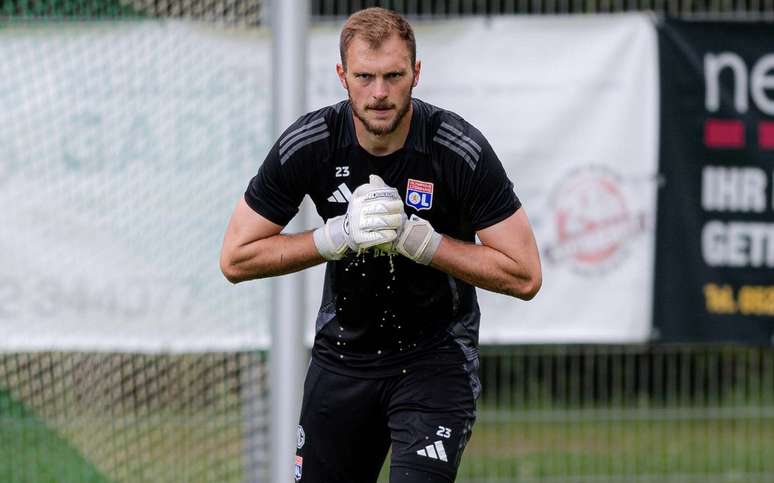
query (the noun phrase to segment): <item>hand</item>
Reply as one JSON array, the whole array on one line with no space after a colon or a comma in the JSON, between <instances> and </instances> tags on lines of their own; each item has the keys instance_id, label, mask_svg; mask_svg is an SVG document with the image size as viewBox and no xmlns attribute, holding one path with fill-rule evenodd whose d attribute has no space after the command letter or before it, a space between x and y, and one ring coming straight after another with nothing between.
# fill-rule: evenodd
<instances>
[{"instance_id":1,"label":"hand","mask_svg":"<svg viewBox=\"0 0 774 483\"><path fill-rule=\"evenodd\" d=\"M361 185L354 191L345 216L343 228L347 236L347 244L353 250L358 252L374 246L392 242L397 238L397 231L402 225L406 217L403 207L403 203L397 190L386 185L378 175L371 175L368 183Z\"/></svg>"},{"instance_id":2,"label":"hand","mask_svg":"<svg viewBox=\"0 0 774 483\"><path fill-rule=\"evenodd\" d=\"M349 247L347 238L348 236L344 229L345 214L328 219L324 226L318 228L313 232L314 242L319 253L327 260L338 260L344 257Z\"/></svg>"},{"instance_id":3,"label":"hand","mask_svg":"<svg viewBox=\"0 0 774 483\"><path fill-rule=\"evenodd\" d=\"M418 263L425 265L429 265L441 242L442 236L435 231L429 222L413 214L410 219L406 220L403 225L399 236L394 244L394 250L406 257Z\"/></svg>"}]
</instances>

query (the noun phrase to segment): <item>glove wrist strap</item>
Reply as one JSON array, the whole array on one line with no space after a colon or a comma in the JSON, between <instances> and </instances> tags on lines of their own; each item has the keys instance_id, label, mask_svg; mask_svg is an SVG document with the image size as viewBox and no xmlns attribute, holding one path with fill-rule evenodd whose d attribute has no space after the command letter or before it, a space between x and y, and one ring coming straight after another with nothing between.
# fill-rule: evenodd
<instances>
[{"instance_id":1,"label":"glove wrist strap","mask_svg":"<svg viewBox=\"0 0 774 483\"><path fill-rule=\"evenodd\" d=\"M442 235L434 231L428 239L426 244L424 248L420 250L417 258L415 262L425 265L429 265L431 262L440 245L442 239Z\"/></svg>"}]
</instances>

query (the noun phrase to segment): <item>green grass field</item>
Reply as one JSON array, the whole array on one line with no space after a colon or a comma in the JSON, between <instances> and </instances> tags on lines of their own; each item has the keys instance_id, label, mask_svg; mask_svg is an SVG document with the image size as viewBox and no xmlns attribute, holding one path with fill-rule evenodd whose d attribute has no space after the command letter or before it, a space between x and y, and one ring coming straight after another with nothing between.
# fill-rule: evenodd
<instances>
[{"instance_id":1,"label":"green grass field","mask_svg":"<svg viewBox=\"0 0 774 483\"><path fill-rule=\"evenodd\" d=\"M612 420L588 416L557 417L545 412L536 412L532 418L529 413L519 413L517 421L508 421L508 415L501 412L482 411L464 455L458 478L458 483L507 482L577 482L581 481L608 482L634 481L641 482L733 482L746 483L774 481L774 419L770 417L750 417L750 412L739 407L739 413L747 416L733 418L734 411L726 411L713 417L692 417L690 410L668 416L655 412L651 415L640 410L618 411ZM386 464L379 482L388 482Z\"/></svg>"},{"instance_id":2,"label":"green grass field","mask_svg":"<svg viewBox=\"0 0 774 483\"><path fill-rule=\"evenodd\" d=\"M601 482L711 482L746 483L774 481L774 418L770 409L738 406L719 409L610 409L507 411L482 406L457 479L459 483L508 482L538 483ZM238 482L243 478L242 434L239 417L193 412L121 416L116 411L112 419L78 414L77 423L54 428L6 392L0 390L0 481L17 483L58 482L105 483L109 481L201 481ZM386 482L387 464L379 481Z\"/></svg>"},{"instance_id":3,"label":"green grass field","mask_svg":"<svg viewBox=\"0 0 774 483\"><path fill-rule=\"evenodd\" d=\"M7 392L0 390L0 482L25 483L106 483L111 481L102 475L95 467L84 459L78 450L52 430L20 403L13 400Z\"/></svg>"}]
</instances>

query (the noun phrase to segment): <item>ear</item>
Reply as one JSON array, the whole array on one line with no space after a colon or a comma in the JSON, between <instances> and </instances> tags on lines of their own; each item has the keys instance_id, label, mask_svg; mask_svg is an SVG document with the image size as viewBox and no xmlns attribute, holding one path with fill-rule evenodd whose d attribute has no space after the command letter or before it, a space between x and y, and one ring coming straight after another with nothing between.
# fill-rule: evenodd
<instances>
[{"instance_id":1,"label":"ear","mask_svg":"<svg viewBox=\"0 0 774 483\"><path fill-rule=\"evenodd\" d=\"M336 71L340 81L341 85L346 89L348 89L347 85L346 76L346 71L342 65L343 64L336 64Z\"/></svg>"},{"instance_id":2,"label":"ear","mask_svg":"<svg viewBox=\"0 0 774 483\"><path fill-rule=\"evenodd\" d=\"M419 81L420 75L421 65L421 61L417 60L415 63L413 77L413 87L416 87Z\"/></svg>"}]
</instances>

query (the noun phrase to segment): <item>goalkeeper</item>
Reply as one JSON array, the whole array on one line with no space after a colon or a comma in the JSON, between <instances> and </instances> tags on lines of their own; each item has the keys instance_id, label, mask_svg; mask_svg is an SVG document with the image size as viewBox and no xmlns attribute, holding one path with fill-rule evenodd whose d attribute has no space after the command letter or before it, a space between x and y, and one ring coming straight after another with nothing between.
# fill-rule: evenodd
<instances>
[{"instance_id":1,"label":"goalkeeper","mask_svg":"<svg viewBox=\"0 0 774 483\"><path fill-rule=\"evenodd\" d=\"M380 8L368 8L349 17L341 32L338 77L349 99L302 116L278 139L237 205L228 226L221 255L221 269L231 282L287 274L327 261L322 299L316 322L316 335L304 388L296 463L296 480L309 483L374 483L391 445L390 483L453 482L475 418L475 403L480 391L477 348L480 314L474 286L527 300L534 296L542 285L539 255L529 221L498 158L483 135L460 116L411 97L419 80L421 63L416 60L414 33L400 15ZM294 217L304 196L309 194L325 223L313 232L282 235L281 230Z\"/></svg>"}]
</instances>

